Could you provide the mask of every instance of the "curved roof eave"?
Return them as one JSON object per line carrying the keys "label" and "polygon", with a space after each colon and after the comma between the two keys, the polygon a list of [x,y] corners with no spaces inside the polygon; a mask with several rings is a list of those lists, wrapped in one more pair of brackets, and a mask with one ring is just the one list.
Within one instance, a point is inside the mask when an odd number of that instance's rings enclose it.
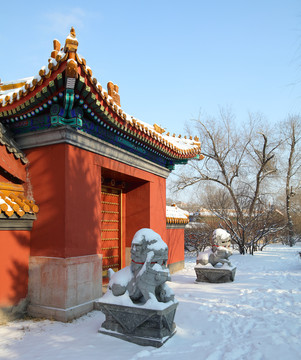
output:
{"label": "curved roof eave", "polygon": [[63,49],[58,40],[54,40],[54,48],[48,61],[48,65],[41,68],[38,75],[7,83],[0,84],[0,120],[21,116],[28,111],[32,114],[41,110],[42,106],[47,106],[47,101],[59,93],[65,86],[62,74],[66,73],[75,78],[76,84],[75,89],[84,100],[90,98],[86,106],[91,107],[94,112],[105,113],[112,124],[118,126],[122,131],[126,132],[131,136],[156,148],[161,152],[168,154],[168,157],[181,160],[196,158],[202,158],[201,151],[201,145],[198,138],[176,137],[174,133],[172,136],[156,124],[150,125],[124,112],[120,105],[120,98],[118,92],[118,86],[109,81],[106,91],[93,75],[92,70],[86,63],[86,60],[77,53],[78,42],[73,27],[67,38]]}

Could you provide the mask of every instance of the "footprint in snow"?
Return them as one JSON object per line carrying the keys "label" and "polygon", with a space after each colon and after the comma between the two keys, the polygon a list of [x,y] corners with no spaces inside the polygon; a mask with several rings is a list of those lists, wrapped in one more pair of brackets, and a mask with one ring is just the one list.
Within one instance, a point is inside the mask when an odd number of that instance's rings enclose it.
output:
{"label": "footprint in snow", "polygon": [[224,352],[221,350],[217,350],[213,352],[205,359],[208,360],[224,360]]}
{"label": "footprint in snow", "polygon": [[236,360],[244,358],[244,357],[242,356],[247,355],[248,351],[249,350],[245,348],[247,347],[236,346],[238,347],[233,348],[226,352],[224,357],[223,360]]}
{"label": "footprint in snow", "polygon": [[202,341],[204,342],[199,342],[192,344],[192,347],[208,347],[212,345],[213,344],[209,341]]}
{"label": "footprint in snow", "polygon": [[147,350],[143,350],[136,354],[136,358],[140,358],[147,357],[151,355],[151,352]]}

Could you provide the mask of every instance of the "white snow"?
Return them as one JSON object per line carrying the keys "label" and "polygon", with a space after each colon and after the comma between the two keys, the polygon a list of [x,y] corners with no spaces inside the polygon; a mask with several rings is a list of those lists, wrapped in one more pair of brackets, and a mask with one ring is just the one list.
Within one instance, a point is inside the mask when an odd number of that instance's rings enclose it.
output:
{"label": "white snow", "polygon": [[109,286],[112,286],[113,283],[118,284],[122,286],[126,286],[129,283],[133,276],[130,266],[126,266],[126,267],[118,271],[119,272],[112,273],[112,275],[110,279]]}
{"label": "white snow", "polygon": [[105,317],[100,311],[94,311],[70,323],[63,323],[46,320],[36,321],[30,320],[14,321],[0,327],[0,359],[45,360],[61,359],[84,360],[88,359],[131,360],[145,359],[160,360],[267,360],[276,359],[295,360],[300,359],[301,317],[301,260],[298,254],[301,249],[301,242],[293,248],[281,245],[270,245],[261,252],[256,252],[254,256],[235,253],[231,256],[232,264],[237,267],[234,283],[221,284],[195,283],[195,256],[186,257],[185,269],[171,276],[173,281],[167,284],[172,288],[179,303],[175,318],[178,332],[160,348],[143,347],[97,332]]}
{"label": "white snow", "polygon": [[[214,268],[212,264],[208,262],[206,265],[202,265],[201,263],[198,264],[194,267],[201,268]],[[200,258],[203,260],[209,260],[204,257]],[[199,260],[200,260],[199,256],[198,259]]]}
{"label": "white snow", "polygon": [[[4,197],[6,198],[4,199],[1,197],[0,198],[0,205],[5,204],[7,205],[7,210],[9,211],[13,211],[13,209],[11,207],[5,200],[8,197]],[[10,199],[7,200],[9,200],[13,203],[15,203]]]}
{"label": "white snow", "polygon": [[139,308],[151,309],[156,310],[162,310],[168,307],[173,304],[178,302],[177,300],[171,301],[165,303],[161,302],[158,302],[157,298],[152,294],[148,294],[150,295],[150,299],[144,304],[137,304],[133,303],[129,296],[128,290],[127,292],[126,290],[125,294],[118,296],[114,296],[112,292],[113,291],[108,290],[105,295],[101,298],[99,300],[104,303],[109,303],[118,305],[129,306]]}
{"label": "white snow", "polygon": [[109,288],[102,298],[98,299],[102,302],[105,303],[111,303],[119,305],[128,306],[135,306],[131,299],[130,299],[128,291],[125,292],[125,294],[118,296],[114,296],[111,290]]}
{"label": "white snow", "polygon": [[159,264],[157,263],[153,265],[152,268],[153,270],[163,272],[169,272],[169,269],[168,268],[164,268]]}
{"label": "white snow", "polygon": [[219,229],[215,229],[213,233],[213,236],[216,237],[220,238],[220,240],[225,241],[229,240],[230,236],[230,234],[226,231],[223,229],[217,228]]}
{"label": "white snow", "polygon": [[208,248],[202,252],[201,251],[197,257],[197,260],[203,260],[204,262],[208,262],[209,260],[209,255],[213,253],[211,248]]}
{"label": "white snow", "polygon": [[50,73],[50,68],[49,70],[48,66],[42,66],[41,68],[42,72],[44,70],[45,71],[45,75],[48,75],[49,71]]}
{"label": "white snow", "polygon": [[189,217],[189,212],[181,209],[176,206],[177,205],[173,205],[171,206],[166,206],[166,217],[169,218],[182,219],[187,220]]}
{"label": "white snow", "polygon": [[69,34],[67,37],[67,39],[75,41],[77,41],[76,35],[75,37],[73,34]]}
{"label": "white snow", "polygon": [[154,138],[165,145],[173,149],[178,148],[183,155],[184,150],[199,149],[200,142],[195,140],[179,137],[171,136],[163,133],[159,133],[154,126],[144,122],[127,113],[123,109],[123,113],[126,115],[126,120],[133,125],[135,121],[135,123],[139,126],[140,130],[144,132],[148,135]]}
{"label": "white snow", "polygon": [[155,232],[151,229],[145,228],[141,228],[143,229],[138,230],[135,234],[132,241],[132,245],[138,245],[142,244],[143,240],[146,239],[147,241],[151,241],[155,240],[155,242],[147,244],[147,249],[153,251],[158,251],[166,249],[167,247],[166,243],[162,240],[161,236]]}
{"label": "white snow", "polygon": [[24,78],[11,81],[7,81],[1,84],[2,85],[11,85],[18,84],[24,82],[28,83],[32,81],[34,77],[32,76],[30,77],[28,77]]}

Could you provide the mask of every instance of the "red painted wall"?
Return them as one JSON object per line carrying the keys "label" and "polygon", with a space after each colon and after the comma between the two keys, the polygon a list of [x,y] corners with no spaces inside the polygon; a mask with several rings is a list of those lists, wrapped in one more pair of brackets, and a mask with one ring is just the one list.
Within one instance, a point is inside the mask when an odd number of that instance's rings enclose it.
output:
{"label": "red painted wall", "polygon": [[127,225],[126,234],[126,246],[130,247],[133,236],[140,228],[150,228],[159,234],[165,242],[166,234],[166,182],[164,178],[152,176],[154,177],[148,182],[132,190],[126,194],[126,221]]}
{"label": "red painted wall", "polygon": [[1,230],[0,235],[0,306],[10,306],[15,305],[23,298],[27,297],[28,279],[28,264],[30,248],[30,231],[5,231]]}
{"label": "red painted wall", "polygon": [[148,182],[126,193],[126,208],[125,212],[126,230],[126,247],[130,247],[134,235],[139,229],[144,228],[150,228],[150,186]]}
{"label": "red painted wall", "polygon": [[26,154],[30,162],[29,170],[35,201],[40,207],[38,218],[34,223],[32,232],[31,255],[39,256],[67,257],[78,256],[100,253],[101,244],[100,237],[101,191],[101,179],[102,173],[110,174],[122,178],[130,179],[131,186],[122,197],[125,201],[124,210],[125,210],[123,228],[126,229],[123,241],[129,246],[135,232],[142,227],[151,227],[164,238],[166,237],[165,179],[128,165],[81,149],[67,144],[60,144],[27,150]]}
{"label": "red painted wall", "polygon": [[34,223],[31,238],[31,255],[36,256],[42,256],[65,257],[65,242],[64,244],[65,232],[65,212],[66,208],[65,197],[65,173],[66,169],[65,158],[66,146],[62,144],[32,149],[26,151],[29,162],[29,169],[30,179],[32,186],[34,199],[40,210],[37,215],[37,219]]}
{"label": "red painted wall", "polygon": [[166,240],[169,250],[168,258],[168,263],[170,264],[175,263],[180,261],[184,261],[184,229],[167,229],[167,242]]}
{"label": "red painted wall", "polygon": [[65,197],[65,207],[66,211],[65,216],[65,257],[79,256],[100,253],[100,228],[101,206],[101,169],[94,164],[94,154],[69,145],[67,145],[65,155],[66,166]]}
{"label": "red painted wall", "polygon": [[166,181],[162,178],[158,178],[157,181],[152,181],[150,184],[150,212],[151,216],[150,221],[150,228],[159,234],[165,242],[166,236]]}

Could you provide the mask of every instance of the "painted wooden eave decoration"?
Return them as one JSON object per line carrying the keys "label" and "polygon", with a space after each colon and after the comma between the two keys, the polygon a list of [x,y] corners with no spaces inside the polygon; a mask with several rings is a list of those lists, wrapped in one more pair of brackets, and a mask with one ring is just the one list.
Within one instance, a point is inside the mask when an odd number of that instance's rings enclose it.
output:
{"label": "painted wooden eave decoration", "polygon": [[0,219],[5,218],[11,218],[15,217],[17,218],[21,218],[26,215],[34,215],[39,212],[39,207],[33,202],[35,201],[30,200],[24,196],[24,189],[22,185],[18,185],[9,183],[0,183]]}
{"label": "painted wooden eave decoration", "polygon": [[43,129],[55,126],[68,125],[80,130],[86,132],[124,148],[128,148],[137,151],[138,155],[143,156],[144,151],[153,154],[153,158],[162,158],[166,167],[173,168],[174,164],[184,163],[193,158],[202,159],[201,146],[198,138],[186,137],[171,135],[158,125],[150,125],[129,115],[121,108],[119,90],[117,85],[109,82],[105,90],[94,76],[90,67],[86,64],[86,60],[77,53],[78,43],[74,29],[72,27],[63,48],[58,40],[53,40],[54,48],[48,61],[48,65],[41,68],[38,75],[7,83],[0,83],[0,121],[11,129],[14,134],[32,131],[32,129]]}
{"label": "painted wooden eave decoration", "polygon": [[174,204],[171,206],[166,206],[166,220],[167,224],[188,224],[189,222],[189,212],[181,209],[179,208]]}

